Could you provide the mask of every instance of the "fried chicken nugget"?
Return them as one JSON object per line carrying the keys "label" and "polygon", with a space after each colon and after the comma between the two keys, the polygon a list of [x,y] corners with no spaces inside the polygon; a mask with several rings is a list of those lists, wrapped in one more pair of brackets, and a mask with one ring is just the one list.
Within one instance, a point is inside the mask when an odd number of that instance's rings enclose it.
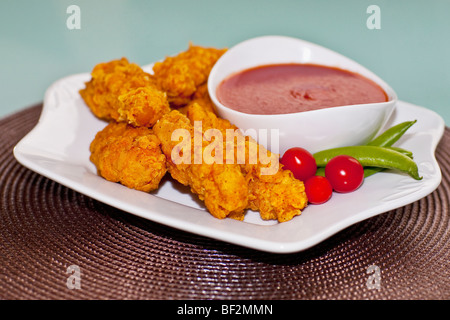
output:
{"label": "fried chicken nugget", "polygon": [[149,192],[157,189],[161,180],[167,171],[166,158],[162,153],[159,140],[151,129],[143,127],[138,128],[122,123],[111,122],[102,130],[97,133],[90,146],[91,155],[90,160],[94,163],[97,168],[99,175],[108,180],[114,182],[118,182],[130,188],[146,192]]}
{"label": "fried chicken nugget", "polygon": [[161,116],[170,111],[166,93],[157,88],[153,76],[143,71],[141,67],[133,63],[129,63],[125,57],[121,59],[99,64],[94,67],[91,73],[91,80],[85,83],[85,88],[80,90],[80,94],[93,113],[99,118],[109,121],[125,122],[137,126],[152,127]]}
{"label": "fried chicken nugget", "polygon": [[167,57],[161,62],[154,63],[153,70],[157,85],[160,89],[168,94],[168,98],[171,105],[179,107],[189,103],[192,96],[202,84],[206,84],[210,71],[216,62],[227,49],[207,48],[190,44],[187,50],[172,57]]}
{"label": "fried chicken nugget", "polygon": [[306,207],[308,202],[303,181],[295,179],[291,171],[280,168],[275,174],[271,175],[261,174],[261,169],[264,165],[259,164],[246,166],[246,172],[249,179],[249,191],[251,195],[249,203],[249,208],[253,210],[258,210],[262,219],[267,220],[275,219],[282,223],[290,220],[295,216],[300,215],[302,210]]}
{"label": "fried chicken nugget", "polygon": [[[239,165],[214,162],[210,163],[204,156],[204,152],[207,147],[206,143],[200,142],[199,147],[194,143],[196,134],[203,140],[202,132],[195,132],[196,128],[190,123],[189,119],[177,110],[174,110],[163,116],[153,128],[155,133],[161,141],[162,149],[168,160],[168,170],[173,178],[182,184],[190,187],[191,191],[198,196],[200,200],[204,201],[206,207],[211,214],[215,217],[221,219],[228,217],[239,220],[243,220],[244,216],[244,211],[248,204],[248,187],[245,178],[240,169]],[[183,141],[177,140],[177,132],[184,134]],[[195,160],[196,153],[201,157],[199,162]],[[172,140],[174,137],[176,141]]]}
{"label": "fried chicken nugget", "polygon": [[[274,159],[275,155],[266,149],[251,138],[247,136],[243,137],[237,127],[232,124],[227,120],[220,118],[210,111],[204,108],[199,104],[194,104],[188,106],[186,113],[191,122],[197,121],[201,121],[202,125],[202,130],[207,130],[211,128],[215,128],[221,131],[225,136],[228,129],[234,130],[237,135],[241,135],[240,144],[238,139],[231,141],[234,145],[231,149],[234,154],[227,153],[228,157],[234,157],[235,163],[241,163],[241,169],[245,176],[248,184],[249,194],[248,209],[259,211],[262,219],[267,220],[277,219],[280,223],[290,220],[295,216],[301,214],[301,210],[307,206],[307,198],[303,182],[295,179],[291,171],[283,169],[281,164],[272,174],[263,174],[263,169],[267,169],[272,163],[266,163],[259,158],[260,151],[266,154],[268,159]],[[245,148],[245,161],[239,161],[237,157],[240,148]],[[256,154],[256,157],[250,158],[252,154]],[[231,142],[227,138],[227,143]],[[276,157],[278,161],[278,155]]]}
{"label": "fried chicken nugget", "polygon": [[197,103],[201,105],[203,109],[205,109],[215,114],[216,112],[215,106],[211,99],[208,90],[207,82],[198,87],[196,91],[193,95],[190,101],[185,105],[181,107],[178,107],[177,110],[178,110],[185,115],[187,114],[187,110],[190,109],[191,105]]}

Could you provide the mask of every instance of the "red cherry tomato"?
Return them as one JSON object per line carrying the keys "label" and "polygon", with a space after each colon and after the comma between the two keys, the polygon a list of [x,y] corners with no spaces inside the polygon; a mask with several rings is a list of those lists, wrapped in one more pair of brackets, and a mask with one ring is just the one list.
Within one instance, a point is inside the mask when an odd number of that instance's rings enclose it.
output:
{"label": "red cherry tomato", "polygon": [[303,181],[305,181],[309,178],[315,175],[317,168],[316,162],[314,158],[310,152],[303,148],[298,147],[294,147],[286,151],[280,161],[284,168],[291,171],[296,179]]}
{"label": "red cherry tomato", "polygon": [[333,190],[331,185],[329,181],[325,177],[321,176],[313,176],[304,182],[305,187],[305,191],[309,202],[313,204],[322,204],[326,202],[331,198]]}
{"label": "red cherry tomato", "polygon": [[345,193],[354,191],[359,188],[362,184],[364,179],[364,170],[362,165],[355,158],[345,155],[341,155],[333,158],[328,162],[325,168],[325,176],[329,181],[333,187],[334,191],[341,193]]}

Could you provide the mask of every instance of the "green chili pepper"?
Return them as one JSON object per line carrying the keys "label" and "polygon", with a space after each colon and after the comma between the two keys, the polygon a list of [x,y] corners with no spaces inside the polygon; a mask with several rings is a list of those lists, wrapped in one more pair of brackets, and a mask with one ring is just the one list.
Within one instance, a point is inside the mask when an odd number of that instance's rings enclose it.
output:
{"label": "green chili pepper", "polygon": [[416,120],[412,121],[409,121],[403,122],[392,127],[388,129],[373,140],[366,145],[373,146],[388,147],[392,146],[395,142],[399,140],[402,135],[414,124],[418,121]]}
{"label": "green chili pepper", "polygon": [[373,167],[398,170],[407,173],[417,181],[423,178],[419,176],[417,164],[410,158],[406,155],[399,152],[393,149],[376,146],[353,146],[349,147],[343,147],[326,150],[318,152],[313,155],[316,161],[318,167],[325,167],[329,160],[339,155],[347,155],[353,157],[359,161],[363,167]]}

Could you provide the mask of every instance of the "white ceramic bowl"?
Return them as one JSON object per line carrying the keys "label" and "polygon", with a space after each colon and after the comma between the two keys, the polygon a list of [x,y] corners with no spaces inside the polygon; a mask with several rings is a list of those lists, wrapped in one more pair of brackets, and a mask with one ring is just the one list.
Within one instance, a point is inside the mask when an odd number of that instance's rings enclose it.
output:
{"label": "white ceramic bowl", "polygon": [[[363,144],[369,141],[383,127],[393,111],[398,97],[392,88],[376,75],[361,65],[342,55],[315,44],[298,39],[282,36],[264,36],[244,41],[229,49],[217,62],[211,71],[208,82],[209,93],[220,117],[227,119],[274,152],[282,154],[290,147],[303,147],[313,153],[328,148]],[[219,102],[216,95],[216,89],[223,80],[234,73],[256,66],[277,63],[309,63],[335,67],[358,73],[372,80],[382,87],[388,96],[388,102],[345,106],[289,114],[261,115],[243,113],[229,108]],[[278,130],[279,136],[279,142],[265,143],[276,136],[268,137],[272,129]],[[269,133],[264,137],[265,132]]]}

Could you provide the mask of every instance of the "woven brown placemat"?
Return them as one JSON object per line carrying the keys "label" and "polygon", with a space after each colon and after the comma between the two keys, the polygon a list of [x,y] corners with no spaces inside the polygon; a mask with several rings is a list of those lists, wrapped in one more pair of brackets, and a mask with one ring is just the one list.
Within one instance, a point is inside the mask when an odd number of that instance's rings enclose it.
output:
{"label": "woven brown placemat", "polygon": [[308,250],[293,254],[270,254],[249,249],[187,233],[149,221],[121,211],[82,195],[25,168],[16,161],[12,153],[13,147],[37,122],[43,105],[36,105],[0,120],[0,254],[0,299],[151,299],[178,300],[275,299],[279,300],[310,299],[450,299],[450,225],[449,221],[450,141],[450,128],[446,130],[436,152],[444,180],[435,192],[412,204],[377,216],[352,226]]}

